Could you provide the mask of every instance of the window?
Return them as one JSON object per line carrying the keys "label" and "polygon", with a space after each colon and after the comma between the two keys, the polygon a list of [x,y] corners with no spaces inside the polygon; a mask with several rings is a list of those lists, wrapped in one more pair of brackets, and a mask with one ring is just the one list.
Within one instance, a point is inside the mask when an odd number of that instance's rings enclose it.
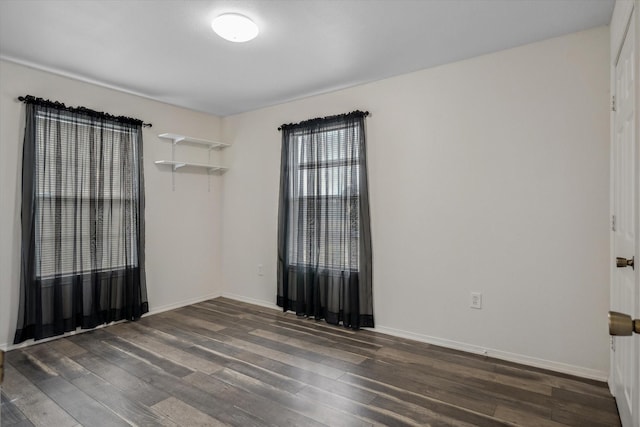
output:
{"label": "window", "polygon": [[[358,239],[359,235],[359,143],[358,128],[349,129],[343,128],[327,130],[320,135],[301,135],[295,137],[295,181],[290,194],[293,210],[299,212],[297,217],[292,216],[290,227],[300,227],[298,234],[290,233],[289,257],[291,265],[306,265],[315,264],[321,268],[329,270],[358,269],[359,261]],[[351,137],[347,138],[347,131],[351,132]]]}
{"label": "window", "polygon": [[136,174],[130,173],[130,148],[137,145],[137,134],[116,123],[105,124],[82,120],[63,113],[54,116],[40,111],[36,116],[36,144],[37,160],[35,176],[36,200],[35,234],[36,250],[36,276],[41,278],[98,271],[114,270],[137,265],[137,245],[135,235],[137,228],[137,218],[131,209],[136,197]]}

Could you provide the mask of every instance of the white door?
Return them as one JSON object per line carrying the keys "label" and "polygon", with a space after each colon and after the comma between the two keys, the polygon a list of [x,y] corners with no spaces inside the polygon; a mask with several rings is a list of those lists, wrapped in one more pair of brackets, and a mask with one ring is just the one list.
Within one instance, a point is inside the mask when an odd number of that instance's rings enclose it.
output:
{"label": "white door", "polygon": [[[640,262],[637,249],[640,212],[638,208],[639,192],[638,160],[639,155],[636,143],[635,101],[638,70],[635,69],[635,23],[632,15],[615,67],[615,107],[612,151],[613,181],[613,209],[614,219],[613,248],[614,256],[630,259],[636,257],[635,267],[615,267],[616,263],[612,260],[613,268],[611,290],[611,310],[621,312],[637,318],[640,310],[639,274],[640,270]],[[612,348],[612,384],[622,422],[624,427],[640,426],[639,408],[640,404],[639,382],[640,368],[640,335],[613,337]]]}

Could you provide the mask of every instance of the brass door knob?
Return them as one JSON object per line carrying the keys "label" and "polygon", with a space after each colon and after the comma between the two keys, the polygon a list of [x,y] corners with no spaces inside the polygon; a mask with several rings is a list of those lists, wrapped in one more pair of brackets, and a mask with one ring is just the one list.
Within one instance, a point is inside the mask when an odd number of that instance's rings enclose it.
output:
{"label": "brass door knob", "polygon": [[616,266],[619,268],[630,266],[634,269],[634,259],[635,257],[630,258],[632,259],[628,259],[621,257],[617,257],[616,260]]}
{"label": "brass door knob", "polygon": [[608,313],[609,325],[609,331],[610,335],[615,336],[630,336],[634,332],[640,334],[640,319],[633,320],[631,316],[617,312],[611,311]]}

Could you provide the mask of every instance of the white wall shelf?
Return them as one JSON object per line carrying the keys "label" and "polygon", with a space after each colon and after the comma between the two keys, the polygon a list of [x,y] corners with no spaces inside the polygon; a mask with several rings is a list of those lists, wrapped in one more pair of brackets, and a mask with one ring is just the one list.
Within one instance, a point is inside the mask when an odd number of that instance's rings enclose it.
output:
{"label": "white wall shelf", "polygon": [[158,135],[161,138],[171,140],[175,144],[186,143],[191,144],[202,145],[206,146],[210,149],[222,149],[226,148],[230,146],[230,144],[191,137],[178,134],[168,133],[165,133]]}
{"label": "white wall shelf", "polygon": [[174,170],[184,167],[191,167],[208,169],[210,173],[211,172],[226,171],[228,168],[216,165],[199,163],[187,162],[167,160],[159,160],[154,162],[155,164],[164,165],[172,165]]}
{"label": "white wall shelf", "polygon": [[[210,174],[215,173],[222,174],[228,169],[223,166],[211,164],[211,150],[221,150],[230,146],[230,144],[191,137],[183,135],[171,133],[158,134],[158,137],[172,142],[171,151],[171,160],[157,160],[154,164],[161,165],[166,165],[171,166],[172,189],[175,191],[175,173],[178,169],[185,168],[207,169],[209,180],[208,186],[210,191],[211,185]],[[182,144],[190,144],[208,148],[208,156],[207,163],[199,163],[176,160],[175,152],[176,146]]]}

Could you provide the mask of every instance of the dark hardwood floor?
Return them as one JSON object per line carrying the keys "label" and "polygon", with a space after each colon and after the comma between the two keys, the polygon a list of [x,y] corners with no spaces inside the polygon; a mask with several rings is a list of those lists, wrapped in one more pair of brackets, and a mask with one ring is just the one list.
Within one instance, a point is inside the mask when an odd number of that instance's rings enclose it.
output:
{"label": "dark hardwood floor", "polygon": [[209,426],[226,425],[249,426],[349,426],[372,425],[493,426],[516,425],[539,426],[620,426],[615,403],[605,384],[394,337],[366,330],[356,332],[233,300],[219,298],[191,306],[33,346],[7,353],[5,381],[2,387],[2,426],[113,426],[120,425]]}

